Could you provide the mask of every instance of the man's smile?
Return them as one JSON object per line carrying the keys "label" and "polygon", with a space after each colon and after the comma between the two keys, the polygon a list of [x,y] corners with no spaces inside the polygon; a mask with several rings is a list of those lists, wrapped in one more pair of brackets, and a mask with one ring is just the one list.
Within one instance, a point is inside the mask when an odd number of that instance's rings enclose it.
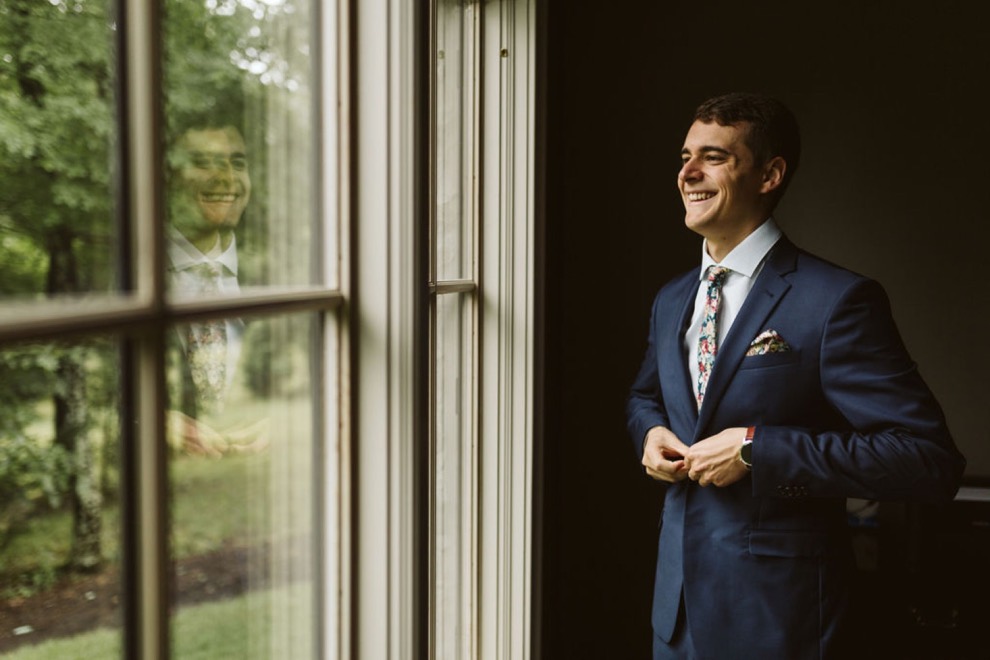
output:
{"label": "man's smile", "polygon": [[708,191],[704,192],[691,192],[685,194],[686,198],[691,202],[695,202],[704,201],[713,197],[718,193],[715,192]]}
{"label": "man's smile", "polygon": [[200,198],[204,201],[210,203],[233,203],[239,196],[238,194],[225,192],[200,192]]}

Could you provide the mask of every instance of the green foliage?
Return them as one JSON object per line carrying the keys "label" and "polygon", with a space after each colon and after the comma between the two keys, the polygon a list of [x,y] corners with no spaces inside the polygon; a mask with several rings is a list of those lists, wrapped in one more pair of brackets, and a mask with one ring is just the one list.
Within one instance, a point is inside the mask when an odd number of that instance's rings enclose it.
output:
{"label": "green foliage", "polygon": [[4,223],[0,217],[0,252],[3,256],[3,263],[0,267],[0,298],[40,292],[44,290],[45,282],[45,273],[48,261],[47,255],[30,236],[21,232],[10,223]]}
{"label": "green foliage", "polygon": [[[26,262],[15,259],[0,259],[0,276],[6,294],[102,290],[108,288],[112,279],[111,259],[114,233],[111,155],[114,147],[113,79],[110,62],[112,32],[108,28],[106,0],[84,0],[67,5],[29,0],[6,0],[0,4],[0,181],[0,243],[30,258]],[[45,268],[55,263],[38,255],[52,255],[53,251],[68,252],[69,262],[85,267],[56,280],[37,272],[27,274],[26,267]]]}
{"label": "green foliage", "polygon": [[27,435],[26,430],[38,417],[38,401],[50,393],[55,384],[55,374],[57,367],[57,355],[51,347],[21,347],[0,352],[0,548],[4,547],[10,536],[27,517],[41,505],[58,506],[67,489],[70,469],[69,457],[62,447],[49,443],[41,443]]}
{"label": "green foliage", "polygon": [[[116,207],[118,129],[115,0],[0,0],[0,300],[110,291],[116,288],[116,258],[121,210]],[[86,452],[70,452],[65,448],[102,439],[102,471],[98,482],[108,495],[115,490],[117,365],[107,347],[20,346],[0,349],[0,552],[16,527],[72,497],[78,502],[73,461]],[[264,182],[265,117],[274,86],[292,93],[308,77],[293,71],[290,60],[309,62],[273,19],[298,10],[291,1],[276,3],[223,0],[168,0],[164,1],[164,90],[166,126],[175,128],[191,117],[233,109],[255,128],[249,147],[260,163],[253,173]],[[255,360],[254,384],[262,391],[272,383],[289,382],[288,375],[301,358],[268,352]],[[71,438],[54,436],[54,400],[64,409],[87,406]],[[34,589],[48,580],[49,563],[23,573]],[[260,185],[251,199],[254,209],[264,209],[265,191]],[[300,93],[293,99],[308,112],[308,95]],[[0,572],[8,557],[0,553]],[[83,374],[75,380],[58,374]],[[73,533],[58,529],[67,538]]]}
{"label": "green foliage", "polygon": [[0,439],[0,538],[0,549],[6,545],[13,532],[43,503],[54,509],[58,506],[68,487],[71,463],[68,454],[60,445],[45,446],[31,439],[19,435]]}
{"label": "green foliage", "polygon": [[[54,558],[60,553],[41,551],[12,541],[30,533],[26,528],[44,517],[39,515],[61,507],[78,494],[80,466],[77,453],[58,441],[54,423],[52,401],[58,397],[69,400],[67,380],[59,377],[61,365],[67,362],[79,365],[79,381],[87,394],[87,417],[102,423],[99,427],[81,429],[77,441],[102,443],[104,449],[117,446],[116,395],[116,363],[107,343],[93,342],[74,346],[46,345],[22,345],[0,351],[0,437],[0,572],[7,572],[10,564],[17,564],[16,553],[36,554],[36,565],[27,567],[14,579],[0,581],[31,590],[48,583],[38,578],[54,572],[63,562]],[[112,488],[116,482],[117,464],[105,462],[101,466],[90,465],[90,476],[102,469],[105,487]],[[71,534],[64,533],[66,548]]]}

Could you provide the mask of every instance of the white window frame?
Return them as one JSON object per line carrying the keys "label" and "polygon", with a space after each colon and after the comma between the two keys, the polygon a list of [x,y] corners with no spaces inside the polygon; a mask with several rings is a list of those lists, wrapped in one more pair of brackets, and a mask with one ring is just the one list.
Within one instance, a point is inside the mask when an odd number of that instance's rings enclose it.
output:
{"label": "white window frame", "polygon": [[[416,556],[421,551],[416,500],[417,374],[417,350],[422,350],[420,269],[416,260],[419,213],[416,103],[421,103],[416,64],[422,51],[415,3],[408,0],[355,0],[353,132],[356,161],[353,216],[354,284],[349,306],[355,343],[351,366],[359,376],[353,388],[352,450],[354,526],[349,565],[355,568],[350,646],[343,657],[396,660],[416,657],[422,631],[417,629]],[[483,187],[479,296],[481,376],[479,403],[481,481],[478,554],[478,658],[519,660],[531,656],[531,629],[534,300],[535,283],[534,134],[536,0],[491,0],[484,2]]]}

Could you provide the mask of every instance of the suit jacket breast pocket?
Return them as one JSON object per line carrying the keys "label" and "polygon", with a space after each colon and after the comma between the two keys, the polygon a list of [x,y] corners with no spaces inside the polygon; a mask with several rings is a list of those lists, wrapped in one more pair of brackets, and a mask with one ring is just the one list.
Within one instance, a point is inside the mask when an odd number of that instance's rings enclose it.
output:
{"label": "suit jacket breast pocket", "polygon": [[801,354],[800,351],[792,350],[769,353],[744,357],[739,368],[741,370],[758,369],[784,366],[799,363]]}

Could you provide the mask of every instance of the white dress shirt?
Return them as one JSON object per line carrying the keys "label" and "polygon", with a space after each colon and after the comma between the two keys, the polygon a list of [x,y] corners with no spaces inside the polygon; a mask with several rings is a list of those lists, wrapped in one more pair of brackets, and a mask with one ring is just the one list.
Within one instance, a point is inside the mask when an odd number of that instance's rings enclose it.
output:
{"label": "white dress shirt", "polygon": [[707,241],[703,241],[703,250],[699,281],[691,322],[685,334],[683,344],[691,376],[692,392],[696,388],[699,374],[697,351],[708,286],[707,273],[711,266],[723,266],[730,270],[722,286],[717,325],[717,346],[721,347],[726,336],[764,264],[766,255],[783,234],[771,217],[750,234],[718,264],[708,253]]}
{"label": "white dress shirt", "polygon": [[[220,238],[206,255],[172,227],[167,227],[168,280],[169,292],[176,300],[186,300],[200,296],[204,287],[203,277],[195,267],[206,263],[218,269],[221,275],[217,283],[218,292],[223,295],[237,295],[240,291],[237,277],[238,271],[238,263],[236,237],[232,236],[231,241],[226,249],[221,249]],[[245,323],[238,318],[226,318],[227,347],[227,366],[226,371],[228,386],[232,382],[239,358]],[[180,340],[184,344],[184,338],[180,332]]]}

